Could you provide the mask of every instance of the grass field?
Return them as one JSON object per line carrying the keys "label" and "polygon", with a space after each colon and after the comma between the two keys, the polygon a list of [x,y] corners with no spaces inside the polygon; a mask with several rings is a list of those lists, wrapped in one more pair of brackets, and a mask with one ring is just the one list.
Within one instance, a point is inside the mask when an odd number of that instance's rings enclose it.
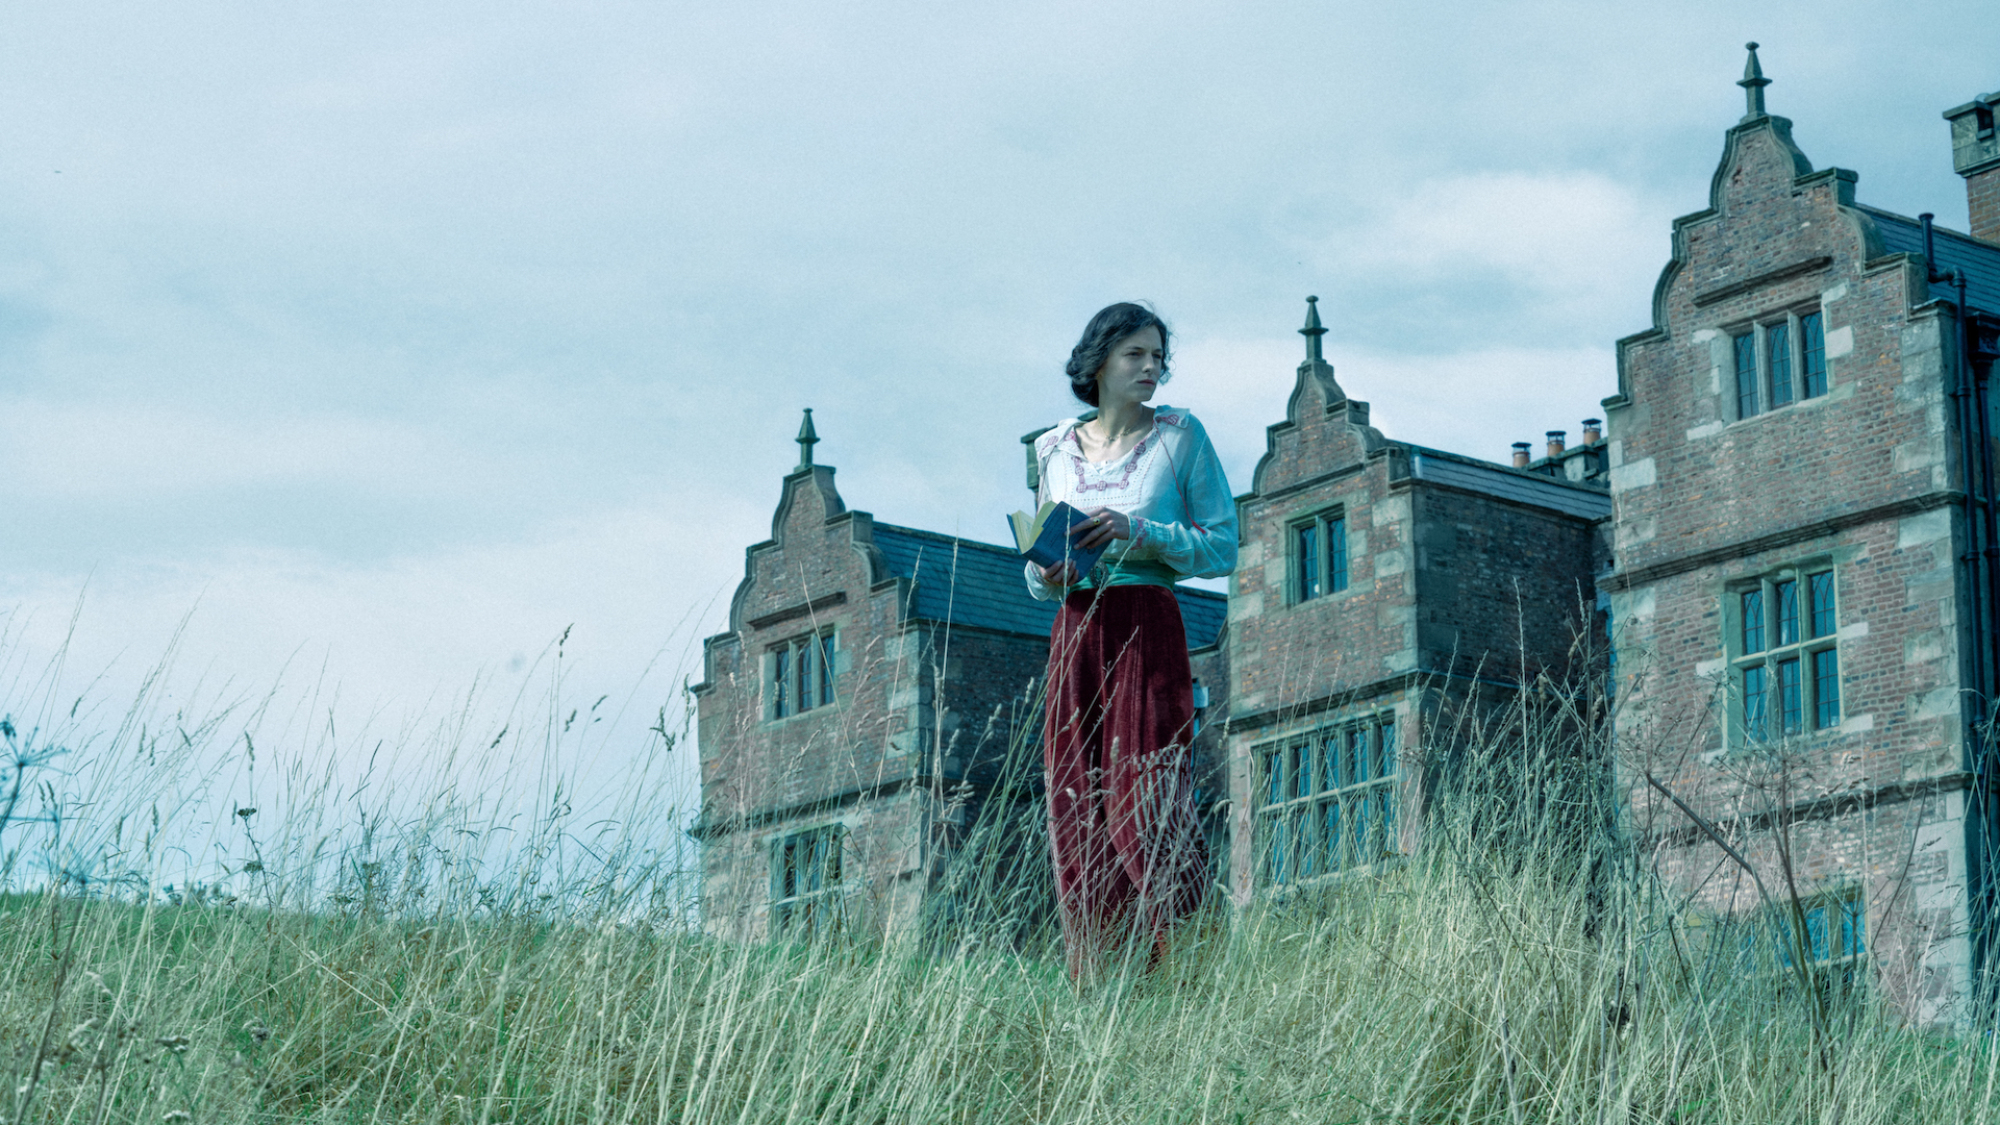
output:
{"label": "grass field", "polygon": [[9,1072],[10,1122],[329,1120],[455,1122],[748,1121],[1239,1122],[1439,1121],[1916,1122],[1988,1120],[2000,1058],[1989,1037],[1957,1042],[1902,1030],[1861,995],[1838,999],[1823,1036],[1800,989],[1782,976],[1743,971],[1722,943],[1688,946],[1625,885],[1589,882],[1576,855],[1531,839],[1507,855],[1477,831],[1436,824],[1424,853],[1378,874],[1237,914],[1219,906],[1182,931],[1166,964],[1079,993],[1038,938],[1004,952],[917,938],[889,943],[852,936],[749,948],[705,939],[680,920],[569,898],[562,907],[497,909],[474,898],[365,902],[308,912],[212,899],[136,903],[59,888],[8,897],[0,921],[0,1062]]}
{"label": "grass field", "polygon": [[[1835,992],[1740,955],[1742,935],[1714,926],[1691,930],[1610,827],[1601,772],[1577,768],[1589,755],[1540,755],[1550,768],[1521,770],[1522,749],[1497,744],[1467,752],[1428,810],[1421,850],[1341,881],[1235,909],[1219,896],[1180,932],[1163,964],[1080,989],[1065,979],[1045,925],[1001,917],[987,932],[936,928],[885,938],[861,926],[791,942],[744,946],[703,937],[686,903],[688,863],[642,845],[681,837],[671,814],[582,829],[553,819],[505,852],[513,868],[474,865],[463,841],[480,837],[443,797],[407,818],[328,835],[324,818],[241,811],[231,877],[207,888],[103,878],[104,867],[27,863],[52,829],[6,798],[52,764],[20,747],[0,786],[0,832],[14,889],[0,903],[0,1112],[8,1123],[335,1121],[452,1122],[1673,1122],[1946,1122],[1994,1120],[2000,1056],[1990,1035],[1951,1039],[1906,1029],[1863,987]],[[135,809],[119,827],[121,871],[157,871],[166,846]]]}

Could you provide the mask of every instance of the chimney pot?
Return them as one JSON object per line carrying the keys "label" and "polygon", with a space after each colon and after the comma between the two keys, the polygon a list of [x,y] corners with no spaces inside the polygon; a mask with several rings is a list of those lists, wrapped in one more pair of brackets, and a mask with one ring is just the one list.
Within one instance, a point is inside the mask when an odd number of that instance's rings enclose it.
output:
{"label": "chimney pot", "polygon": [[1566,439],[1566,431],[1546,431],[1547,447],[1547,456],[1552,458],[1562,455],[1565,449]]}
{"label": "chimney pot", "polygon": [[1582,427],[1581,443],[1587,445],[1596,443],[1602,439],[1602,419],[1591,418],[1583,420]]}
{"label": "chimney pot", "polygon": [[1512,444],[1512,465],[1516,468],[1526,468],[1529,464],[1531,459],[1530,454],[1531,446],[1530,442],[1517,442]]}

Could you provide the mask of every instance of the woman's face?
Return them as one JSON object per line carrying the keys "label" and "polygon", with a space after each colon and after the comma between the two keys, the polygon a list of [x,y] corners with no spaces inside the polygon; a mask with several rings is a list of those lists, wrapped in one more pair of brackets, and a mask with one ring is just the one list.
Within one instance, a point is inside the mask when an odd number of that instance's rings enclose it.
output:
{"label": "woman's face", "polygon": [[1142,403],[1150,400],[1157,388],[1163,365],[1163,343],[1158,328],[1150,326],[1119,340],[1097,375],[1100,408],[1115,402]]}

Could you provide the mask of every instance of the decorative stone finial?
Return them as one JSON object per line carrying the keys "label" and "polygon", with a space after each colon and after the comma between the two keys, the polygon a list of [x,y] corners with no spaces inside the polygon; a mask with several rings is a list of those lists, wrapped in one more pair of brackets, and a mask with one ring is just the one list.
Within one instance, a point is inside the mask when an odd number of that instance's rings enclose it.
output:
{"label": "decorative stone finial", "polygon": [[812,408],[805,408],[803,421],[796,439],[801,448],[801,460],[795,472],[813,467],[813,445],[819,441],[812,419]]}
{"label": "decorative stone finial", "polygon": [[1770,85],[1772,81],[1763,75],[1757,54],[1759,44],[1753,41],[1746,44],[1748,55],[1743,79],[1736,83],[1746,89],[1746,113],[1742,121],[1747,122],[1767,115],[1765,105],[1763,87]]}
{"label": "decorative stone finial", "polygon": [[1328,332],[1322,325],[1316,306],[1317,296],[1307,296],[1308,312],[1305,326],[1298,331],[1307,338],[1307,360],[1310,364],[1323,362],[1322,346],[1320,338]]}

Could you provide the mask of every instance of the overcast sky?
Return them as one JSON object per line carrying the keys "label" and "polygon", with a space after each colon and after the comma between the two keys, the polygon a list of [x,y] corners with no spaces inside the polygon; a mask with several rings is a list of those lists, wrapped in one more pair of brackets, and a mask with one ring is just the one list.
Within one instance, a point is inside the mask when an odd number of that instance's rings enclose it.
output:
{"label": "overcast sky", "polygon": [[[1770,101],[1814,163],[1857,169],[1861,200],[1964,229],[1966,204],[1939,112],[2000,86],[2000,28],[1988,0],[1953,3],[1005,3],[70,3],[9,6],[0,24],[0,602],[7,617],[3,712],[92,690],[117,699],[180,637],[174,691],[314,681],[368,721],[393,726],[489,679],[521,678],[568,627],[573,694],[631,704],[600,731],[599,752],[614,765],[722,625],[746,546],[765,537],[802,408],[810,405],[847,504],[885,520],[996,541],[1023,492],[1019,434],[1074,412],[1059,368],[1088,315],[1115,299],[1150,299],[1178,332],[1175,380],[1160,397],[1204,417],[1239,492],[1292,383],[1306,294],[1319,294],[1337,377],[1389,436],[1486,457],[1601,412],[1616,338],[1645,328],[1673,217],[1702,208],[1725,130],[1742,114],[1743,41],[1762,40]],[[58,689],[40,685],[81,601]]]}

